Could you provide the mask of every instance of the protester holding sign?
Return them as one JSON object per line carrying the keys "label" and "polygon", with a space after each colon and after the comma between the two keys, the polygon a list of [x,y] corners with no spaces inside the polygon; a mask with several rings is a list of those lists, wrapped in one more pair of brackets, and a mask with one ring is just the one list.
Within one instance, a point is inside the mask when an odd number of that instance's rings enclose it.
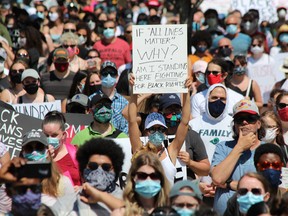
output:
{"label": "protester holding sign", "polygon": [[28,103],[36,103],[47,102],[51,102],[55,101],[54,97],[53,96],[49,94],[45,94],[45,92],[39,87],[40,85],[40,77],[37,71],[33,69],[27,69],[25,70],[24,70],[21,77],[21,81],[23,85],[23,89],[27,92],[25,94],[19,97],[18,98],[16,102],[17,104]]}
{"label": "protester holding sign", "polygon": [[87,141],[93,138],[101,137],[114,138],[125,138],[128,136],[120,130],[116,129],[112,123],[110,122],[112,118],[112,102],[109,97],[108,97],[104,94],[97,94],[95,95],[94,95],[89,104],[90,112],[93,116],[94,120],[88,127],[83,130],[82,130],[75,135],[71,143],[75,145],[81,146],[82,145]]}
{"label": "protester holding sign", "polygon": [[123,197],[126,205],[121,208],[115,210],[111,215],[113,216],[136,215],[147,215],[151,213],[156,207],[163,206],[167,205],[168,201],[168,195],[170,187],[169,183],[165,175],[165,172],[158,158],[154,153],[142,151],[133,161],[127,177],[127,183],[125,188],[123,192]]}
{"label": "protester holding sign", "polygon": [[42,123],[42,129],[44,134],[48,137],[49,149],[51,155],[53,159],[57,164],[62,174],[68,177],[74,185],[81,185],[80,175],[78,168],[78,164],[76,160],[76,153],[77,149],[76,146],[66,143],[66,138],[67,134],[65,132],[65,126],[66,120],[63,114],[57,111],[51,111],[45,115],[45,117]]}
{"label": "protester holding sign", "polygon": [[[190,119],[190,94],[185,93],[183,97],[184,104],[183,107],[182,118],[177,130],[174,140],[171,143],[166,149],[163,142],[165,139],[167,128],[164,117],[160,114],[155,112],[149,114],[145,121],[145,129],[149,139],[148,143],[144,147],[140,139],[140,133],[139,128],[137,122],[137,94],[132,94],[129,104],[129,136],[132,147],[132,152],[136,158],[137,152],[141,150],[151,151],[158,154],[158,156],[162,164],[165,168],[165,172],[168,179],[171,185],[174,183],[174,179],[176,172],[175,166],[177,157],[180,150],[184,142],[188,129],[188,123]],[[135,79],[132,74],[129,81],[132,88],[134,84]],[[185,85],[189,89],[192,84],[191,80],[187,79]]]}

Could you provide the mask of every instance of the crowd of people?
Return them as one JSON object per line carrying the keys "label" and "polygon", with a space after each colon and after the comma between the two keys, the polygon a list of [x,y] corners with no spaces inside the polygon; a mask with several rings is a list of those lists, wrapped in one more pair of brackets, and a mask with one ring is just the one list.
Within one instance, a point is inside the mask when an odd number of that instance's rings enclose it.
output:
{"label": "crowd of people", "polygon": [[[133,48],[132,25],[151,25],[180,24],[182,1],[170,0],[129,0],[122,2],[107,0],[16,0],[0,0],[0,101],[8,105],[41,103],[61,101],[61,110],[48,111],[44,118],[40,129],[28,131],[22,138],[21,153],[12,159],[4,139],[0,144],[0,214],[17,216],[52,215],[101,215],[124,216],[139,215],[168,215],[193,216],[218,215],[235,216],[275,215],[284,216],[288,215],[287,171],[281,173],[288,165],[288,80],[288,19],[287,8],[280,6],[276,8],[278,21],[262,20],[261,11],[251,8],[242,15],[239,9],[229,11],[224,18],[214,9],[195,9],[189,28],[189,52],[187,58],[187,76],[183,88],[187,88],[187,93],[145,94],[132,93],[137,82],[132,66]],[[65,113],[73,113],[79,116],[91,115],[92,122],[72,137],[71,142],[67,141]],[[125,138],[132,155],[131,159],[118,142]],[[123,176],[124,161],[131,163],[129,171]],[[176,178],[180,163],[183,170],[183,179]],[[1,105],[0,110],[7,109]]]}

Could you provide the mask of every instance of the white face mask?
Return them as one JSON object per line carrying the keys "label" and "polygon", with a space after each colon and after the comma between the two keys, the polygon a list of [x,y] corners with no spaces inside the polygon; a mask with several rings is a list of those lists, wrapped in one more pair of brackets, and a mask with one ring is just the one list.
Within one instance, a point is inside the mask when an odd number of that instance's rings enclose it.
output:
{"label": "white face mask", "polygon": [[86,43],[87,39],[87,37],[85,37],[82,35],[80,36],[79,37],[79,45],[82,45]]}
{"label": "white face mask", "polygon": [[1,75],[4,70],[4,61],[2,62],[0,62],[0,73]]}
{"label": "white face mask", "polygon": [[59,17],[59,16],[57,12],[51,13],[50,11],[49,16],[50,21],[55,22]]}
{"label": "white face mask", "polygon": [[250,49],[253,54],[259,54],[264,52],[264,47],[263,46],[259,47],[260,46],[254,46],[256,47],[251,47],[251,49]]}
{"label": "white face mask", "polygon": [[21,48],[25,46],[26,44],[26,38],[23,38],[19,37],[18,39],[18,43]]}
{"label": "white face mask", "polygon": [[266,133],[264,138],[262,138],[262,142],[263,141],[267,143],[272,143],[275,139],[277,135],[277,128],[267,128],[269,129],[265,129],[265,133]]}

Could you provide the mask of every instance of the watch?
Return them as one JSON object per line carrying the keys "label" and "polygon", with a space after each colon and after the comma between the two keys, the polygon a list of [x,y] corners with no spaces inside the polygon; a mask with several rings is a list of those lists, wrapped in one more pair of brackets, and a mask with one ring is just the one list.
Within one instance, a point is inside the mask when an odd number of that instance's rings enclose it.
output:
{"label": "watch", "polygon": [[226,188],[230,190],[232,190],[231,187],[231,185],[230,185],[233,180],[232,179],[228,179],[225,183],[226,183]]}

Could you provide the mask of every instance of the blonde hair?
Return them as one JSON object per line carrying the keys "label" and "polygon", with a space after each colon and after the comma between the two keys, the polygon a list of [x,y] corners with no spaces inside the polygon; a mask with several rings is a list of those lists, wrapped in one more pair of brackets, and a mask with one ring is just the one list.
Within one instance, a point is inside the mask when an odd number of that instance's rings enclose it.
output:
{"label": "blonde hair", "polygon": [[63,34],[62,35],[60,39],[60,42],[62,45],[67,43],[70,42],[76,45],[80,44],[79,43],[79,38],[75,33],[69,32],[67,32]]}
{"label": "blonde hair", "polygon": [[161,180],[161,188],[160,192],[156,195],[155,200],[155,208],[157,207],[164,206],[168,204],[168,198],[170,187],[169,183],[165,175],[164,170],[160,161],[155,153],[149,152],[143,150],[138,153],[137,157],[136,157],[131,165],[127,178],[127,183],[123,192],[123,198],[125,202],[125,216],[136,215],[141,215],[145,212],[138,198],[138,194],[134,190],[135,184],[134,179],[137,171],[141,166],[147,165],[153,167],[155,171],[159,173],[161,177],[160,182]]}

